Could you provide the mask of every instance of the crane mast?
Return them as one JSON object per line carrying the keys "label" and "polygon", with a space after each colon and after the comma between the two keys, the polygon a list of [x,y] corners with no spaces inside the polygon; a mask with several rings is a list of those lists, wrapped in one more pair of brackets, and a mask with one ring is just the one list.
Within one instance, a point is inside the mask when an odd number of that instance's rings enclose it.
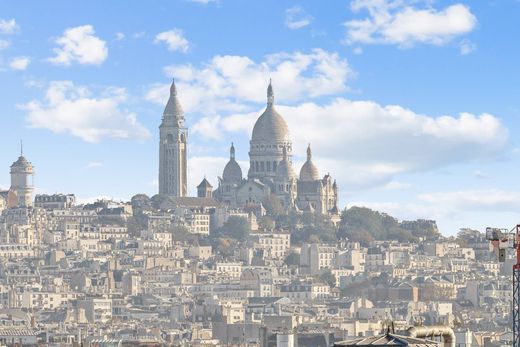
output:
{"label": "crane mast", "polygon": [[512,317],[513,347],[520,347],[520,223],[511,230],[495,228],[486,228],[486,236],[487,240],[491,241],[494,246],[498,251],[499,262],[505,262],[508,249],[515,249],[516,257],[516,262],[513,266],[512,274],[513,278]]}

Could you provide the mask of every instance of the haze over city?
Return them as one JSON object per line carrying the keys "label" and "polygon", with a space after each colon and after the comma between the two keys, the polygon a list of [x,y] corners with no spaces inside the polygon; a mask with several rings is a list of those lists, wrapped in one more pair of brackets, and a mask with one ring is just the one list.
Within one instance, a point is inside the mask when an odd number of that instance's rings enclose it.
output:
{"label": "haze over city", "polygon": [[[104,5],[100,16],[97,2],[70,3],[65,1],[32,4],[4,1],[1,16],[2,129],[7,129],[1,139],[2,148],[0,186],[9,188],[7,168],[19,151],[19,141],[23,138],[27,154],[38,169],[36,179],[38,192],[73,192],[84,202],[101,196],[126,199],[139,192],[152,194],[157,188],[157,129],[171,79],[175,76],[191,132],[189,190],[192,194],[204,174],[215,186],[232,140],[237,147],[237,159],[246,166],[248,141],[254,120],[263,107],[265,88],[271,78],[275,87],[278,107],[288,123],[294,140],[296,165],[304,163],[307,144],[311,142],[321,173],[332,172],[340,181],[340,206],[365,205],[404,218],[436,218],[444,234],[454,234],[460,226],[513,225],[518,219],[519,188],[514,172],[519,159],[514,133],[517,129],[518,53],[515,44],[517,0],[472,2],[426,1],[395,3],[363,1],[333,2],[326,6],[313,2],[269,2],[183,1],[156,4],[114,2]],[[424,24],[414,28],[413,14],[426,16]],[[361,22],[378,23],[366,28]]]}
{"label": "haze over city", "polygon": [[361,346],[396,347],[520,347],[520,186],[517,173],[520,162],[519,86],[518,0],[456,0],[240,1],[233,0],[87,1],[48,0],[28,2],[0,0],[0,255],[0,347],[319,347]]}

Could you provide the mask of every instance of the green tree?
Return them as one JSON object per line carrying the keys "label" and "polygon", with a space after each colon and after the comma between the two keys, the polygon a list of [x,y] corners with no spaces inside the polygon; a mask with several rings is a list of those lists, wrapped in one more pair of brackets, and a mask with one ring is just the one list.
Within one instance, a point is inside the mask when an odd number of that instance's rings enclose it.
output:
{"label": "green tree", "polygon": [[265,209],[266,209],[267,215],[272,216],[284,215],[285,214],[285,210],[282,205],[280,201],[276,195],[272,194],[271,194],[265,198],[262,203]]}
{"label": "green tree", "polygon": [[246,218],[235,216],[230,216],[228,220],[224,224],[221,228],[218,229],[216,233],[218,237],[226,237],[234,239],[240,241],[246,240],[250,233],[250,226],[248,221]]}
{"label": "green tree", "polygon": [[237,240],[229,238],[223,237],[219,237],[214,239],[213,240],[213,248],[216,254],[219,254],[226,257],[233,256],[235,251],[237,248],[238,244]]}
{"label": "green tree", "polygon": [[319,277],[320,279],[327,284],[332,288],[334,288],[336,285],[336,278],[332,273],[330,270],[325,270]]}
{"label": "green tree", "polygon": [[151,199],[145,194],[135,194],[131,199],[131,203],[134,214],[138,211],[150,210],[152,208],[151,203]]}
{"label": "green tree", "polygon": [[170,233],[171,231],[173,241],[180,242],[185,242],[189,244],[194,246],[199,245],[199,239],[198,241],[199,236],[196,234],[192,234],[186,226],[182,225],[175,225],[170,228]]}
{"label": "green tree", "polygon": [[275,223],[272,218],[266,215],[267,216],[262,216],[257,219],[257,221],[259,229],[265,229],[270,230],[275,228]]}
{"label": "green tree", "polygon": [[165,202],[166,203],[169,199],[169,198],[167,195],[157,194],[153,196],[150,201],[151,206],[155,209],[161,209],[161,208]]}
{"label": "green tree", "polygon": [[288,254],[284,260],[284,263],[289,266],[294,265],[296,266],[299,265],[300,261],[300,256],[298,253],[294,253],[292,252]]}
{"label": "green tree", "polygon": [[438,231],[434,221],[426,221],[422,220],[416,221],[408,221],[400,222],[395,218],[385,213],[381,213],[364,207],[353,207],[342,212],[340,225],[338,231],[338,237],[360,242],[366,244],[374,240],[396,240],[402,242],[415,242],[419,240],[419,237],[438,237]]}

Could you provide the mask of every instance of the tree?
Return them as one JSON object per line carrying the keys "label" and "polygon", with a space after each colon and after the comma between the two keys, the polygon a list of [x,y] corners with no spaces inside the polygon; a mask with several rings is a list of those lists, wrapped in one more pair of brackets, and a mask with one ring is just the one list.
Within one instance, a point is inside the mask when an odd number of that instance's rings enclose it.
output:
{"label": "tree", "polygon": [[157,194],[152,197],[150,202],[152,207],[155,209],[161,209],[162,205],[168,201],[169,199],[170,198],[166,195],[161,194]]}
{"label": "tree", "polygon": [[332,288],[334,288],[336,285],[336,277],[332,274],[331,270],[325,270],[319,277],[320,279],[327,284]]}
{"label": "tree", "polygon": [[257,221],[259,229],[270,230],[275,228],[275,222],[268,216],[262,216],[257,219]]}
{"label": "tree", "polygon": [[189,229],[186,226],[182,225],[175,225],[170,228],[170,230],[172,234],[172,240],[175,241],[181,242],[185,242],[191,245],[197,246],[199,244],[198,240],[198,236],[199,235],[190,233]]}
{"label": "tree", "polygon": [[213,247],[215,251],[216,254],[219,254],[226,257],[233,256],[235,251],[237,247],[238,242],[236,240],[228,238],[223,237],[219,237],[219,238],[214,239],[214,243]]}
{"label": "tree", "polygon": [[131,202],[132,208],[134,212],[139,211],[147,210],[151,209],[151,199],[145,194],[136,194],[131,198]]}
{"label": "tree", "polygon": [[302,215],[297,223],[296,231],[292,233],[291,241],[296,244],[305,242],[326,243],[333,243],[337,241],[337,227],[333,225],[333,224],[327,216],[317,213],[306,213]]}
{"label": "tree", "polygon": [[294,265],[294,266],[298,266],[300,262],[300,255],[297,253],[289,253],[284,260],[284,263],[289,266]]}
{"label": "tree", "polygon": [[272,216],[276,216],[285,214],[285,210],[277,196],[273,194],[271,194],[265,198],[262,203],[265,209],[266,209],[267,215]]}
{"label": "tree", "polygon": [[222,227],[217,230],[216,234],[220,237],[228,237],[240,241],[246,240],[250,233],[251,229],[248,221],[246,218],[235,216],[230,216],[228,220],[224,224]]}
{"label": "tree", "polygon": [[374,240],[396,240],[400,242],[417,242],[420,237],[435,238],[439,235],[435,221],[427,221],[423,220],[413,221],[406,221],[400,222],[395,218],[385,213],[381,213],[364,207],[353,207],[342,212],[340,224],[337,237],[344,238],[366,244]]}

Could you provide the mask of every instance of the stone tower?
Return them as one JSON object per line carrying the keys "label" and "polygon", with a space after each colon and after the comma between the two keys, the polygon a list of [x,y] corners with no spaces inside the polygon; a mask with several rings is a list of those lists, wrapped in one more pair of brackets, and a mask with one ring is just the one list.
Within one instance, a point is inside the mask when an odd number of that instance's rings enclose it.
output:
{"label": "stone tower", "polygon": [[213,187],[205,177],[202,182],[197,186],[197,197],[202,198],[211,198],[212,196]]}
{"label": "stone tower", "polygon": [[170,96],[164,111],[161,126],[160,124],[159,175],[159,194],[175,197],[182,197],[187,195],[187,142],[188,130],[184,125],[184,116],[182,108],[177,98],[177,93],[175,84],[173,80],[170,90]]}
{"label": "stone tower", "polygon": [[17,197],[17,207],[29,207],[33,205],[33,193],[34,189],[33,182],[34,169],[32,165],[23,155],[23,148],[21,145],[21,150],[20,157],[10,167],[11,184],[10,191]]}

